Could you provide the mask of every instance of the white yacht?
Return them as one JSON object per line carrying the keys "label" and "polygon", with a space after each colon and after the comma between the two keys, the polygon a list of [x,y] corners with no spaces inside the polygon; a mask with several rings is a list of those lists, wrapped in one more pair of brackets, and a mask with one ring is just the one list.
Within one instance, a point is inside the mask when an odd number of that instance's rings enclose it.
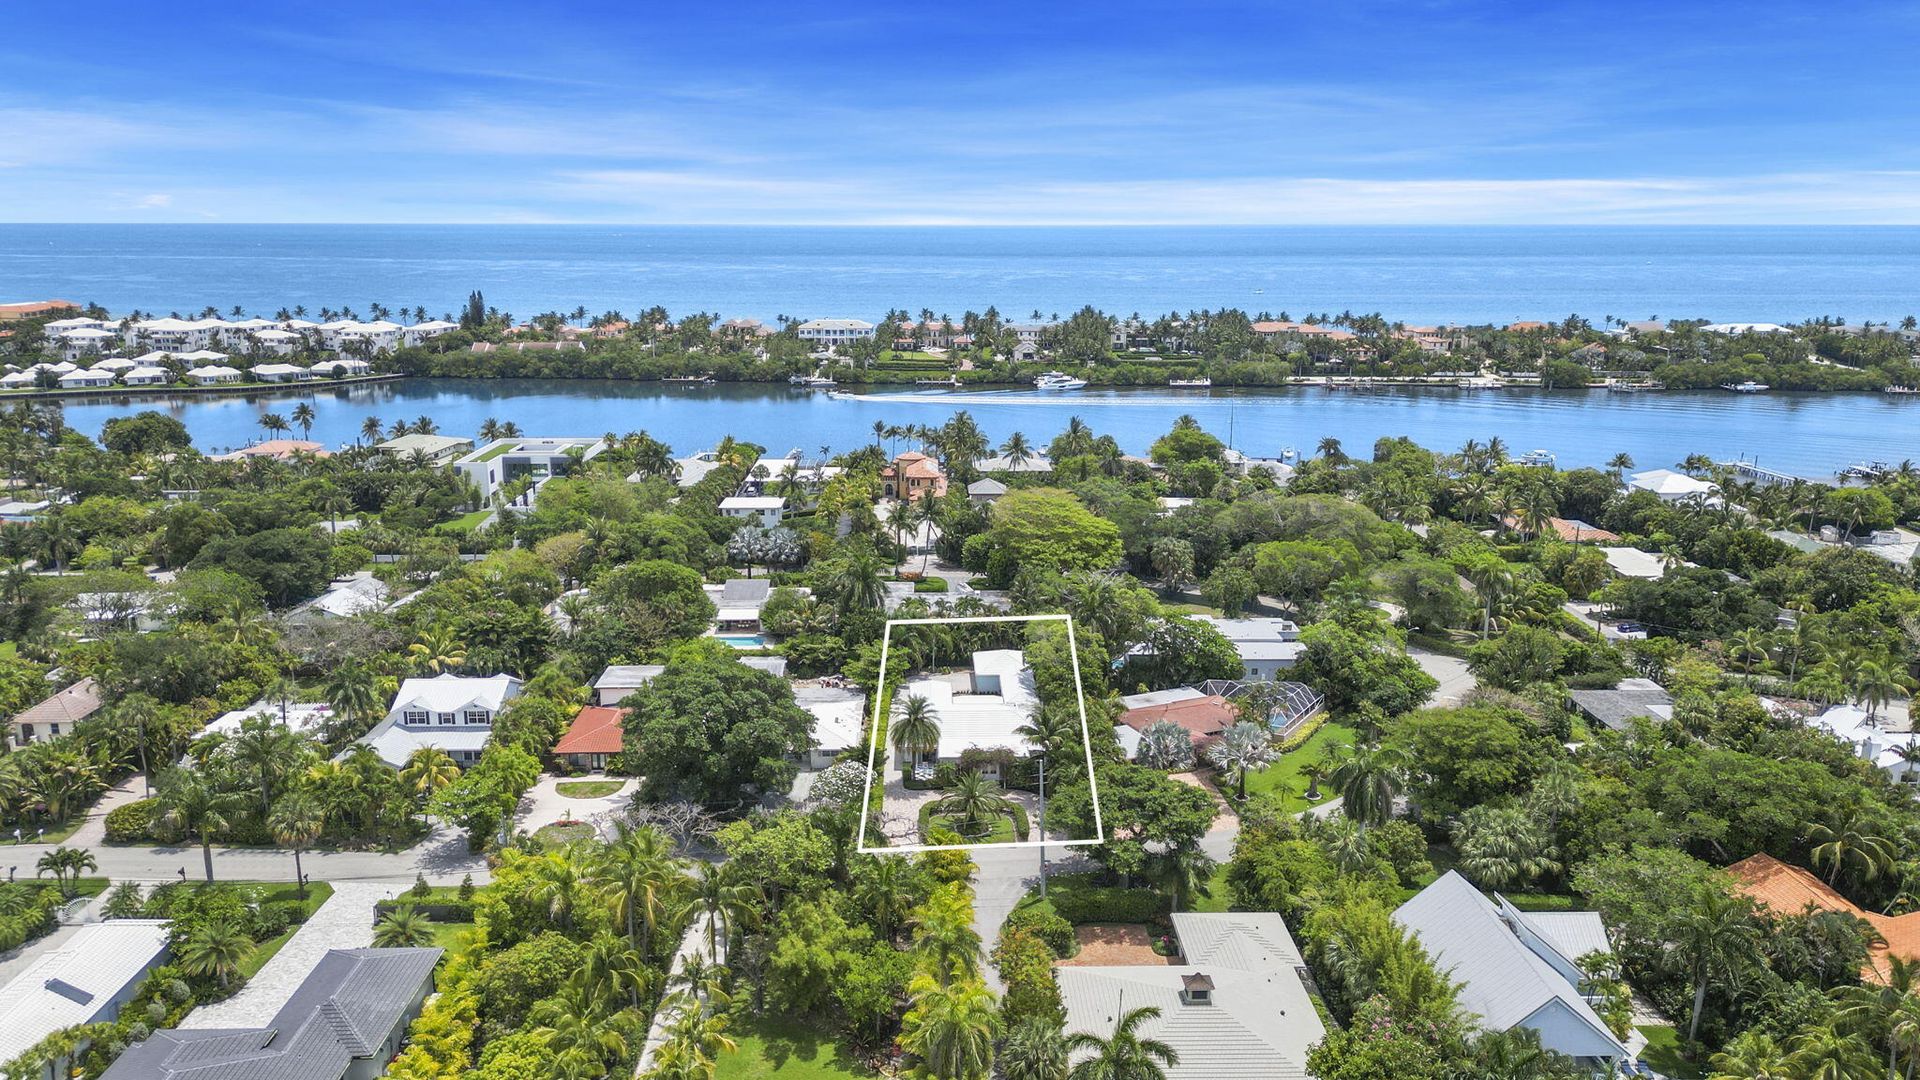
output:
{"label": "white yacht", "polygon": [[1739,393],[1757,393],[1764,392],[1770,389],[1769,384],[1759,383],[1749,379],[1736,384],[1732,383],[1722,384],[1721,389]]}
{"label": "white yacht", "polygon": [[1049,371],[1036,377],[1033,384],[1037,390],[1052,391],[1079,390],[1087,385],[1086,380],[1074,377],[1059,371]]}

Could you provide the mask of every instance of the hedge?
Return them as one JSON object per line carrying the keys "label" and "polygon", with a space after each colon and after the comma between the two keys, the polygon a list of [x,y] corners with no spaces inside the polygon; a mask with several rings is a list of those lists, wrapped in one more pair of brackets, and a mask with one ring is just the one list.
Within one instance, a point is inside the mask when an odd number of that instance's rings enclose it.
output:
{"label": "hedge", "polygon": [[944,593],[948,591],[948,583],[944,578],[933,577],[919,580],[915,582],[913,592],[918,593]]}
{"label": "hedge", "polygon": [[1077,950],[1077,941],[1072,924],[1055,912],[1038,906],[1018,907],[1005,919],[1001,932],[1002,938],[1016,930],[1026,930],[1045,942],[1058,958],[1070,958]]}
{"label": "hedge", "polygon": [[376,922],[394,910],[405,907],[412,907],[418,915],[432,922],[460,923],[473,922],[475,918],[475,905],[473,901],[417,902],[403,894],[400,898],[379,900],[376,904],[374,914]]}
{"label": "hedge", "polygon": [[1331,716],[1324,710],[1305,721],[1288,736],[1277,745],[1276,752],[1283,754],[1293,752],[1302,746],[1327,723]]}
{"label": "hedge", "polygon": [[104,818],[105,841],[109,843],[139,843],[153,838],[151,827],[159,812],[157,799],[147,798],[125,804],[108,812]]}
{"label": "hedge", "polygon": [[1171,898],[1151,889],[1134,889],[1094,884],[1092,873],[1058,875],[1048,880],[1048,898],[1057,914],[1071,924],[1098,923],[1134,923],[1151,922],[1165,919],[1171,911]]}

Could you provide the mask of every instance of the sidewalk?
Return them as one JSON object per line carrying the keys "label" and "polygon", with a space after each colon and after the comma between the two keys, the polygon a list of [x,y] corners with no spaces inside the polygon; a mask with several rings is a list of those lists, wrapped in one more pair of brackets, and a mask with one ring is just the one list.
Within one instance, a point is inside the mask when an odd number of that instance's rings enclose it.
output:
{"label": "sidewalk", "polygon": [[397,895],[404,887],[384,882],[333,882],[334,893],[238,993],[228,999],[194,1009],[179,1026],[185,1029],[246,1028],[263,1026],[269,1022],[330,949],[368,947],[372,941],[375,903]]}

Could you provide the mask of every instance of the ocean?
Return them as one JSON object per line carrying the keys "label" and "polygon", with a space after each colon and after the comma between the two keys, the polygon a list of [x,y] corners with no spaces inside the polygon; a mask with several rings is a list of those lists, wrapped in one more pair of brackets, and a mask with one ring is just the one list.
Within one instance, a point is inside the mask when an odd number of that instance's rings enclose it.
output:
{"label": "ocean", "polygon": [[452,312],[477,288],[491,305],[523,318],[546,310],[710,312],[771,320],[777,316],[878,318],[892,307],[958,316],[993,305],[1010,318],[1063,315],[1089,303],[1120,316],[1237,307],[1252,313],[1375,312],[1410,323],[1497,323],[1568,316],[1789,322],[1822,315],[1884,322],[1920,312],[1920,227],[701,227],[494,225],[0,225],[0,301],[57,298],[100,304],[116,314],[241,308],[252,316],[294,307],[426,309],[433,317]]}

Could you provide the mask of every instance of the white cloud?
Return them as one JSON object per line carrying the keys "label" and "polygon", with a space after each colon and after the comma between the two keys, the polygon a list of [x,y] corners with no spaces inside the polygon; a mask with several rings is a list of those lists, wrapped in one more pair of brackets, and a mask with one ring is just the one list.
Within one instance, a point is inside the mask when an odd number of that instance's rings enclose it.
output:
{"label": "white cloud", "polygon": [[172,195],[164,193],[152,193],[140,197],[135,203],[136,207],[144,209],[162,209],[170,207],[173,201]]}

